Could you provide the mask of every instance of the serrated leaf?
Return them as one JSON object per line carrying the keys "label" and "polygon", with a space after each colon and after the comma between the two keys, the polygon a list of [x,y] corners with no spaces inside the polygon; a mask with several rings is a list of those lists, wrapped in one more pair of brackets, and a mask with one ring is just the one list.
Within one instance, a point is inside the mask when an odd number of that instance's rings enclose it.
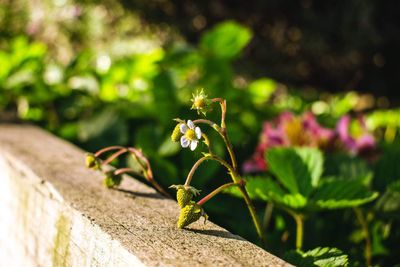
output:
{"label": "serrated leaf", "polygon": [[364,185],[369,185],[371,180],[374,174],[365,161],[360,158],[352,156],[345,154],[332,154],[334,155],[329,155],[327,159],[326,158],[325,173],[323,173],[327,176],[334,176],[341,179],[351,179],[362,180]]}
{"label": "serrated leaf", "polygon": [[[246,181],[246,188],[249,195],[251,199],[255,200],[259,200],[268,201],[269,199],[268,195],[273,192],[277,195],[283,196],[285,194],[278,184],[276,184],[271,178],[265,177],[257,176],[255,177],[243,177]],[[240,190],[236,187],[231,187],[224,191],[237,197],[242,197]]]}
{"label": "serrated leaf", "polygon": [[[283,189],[275,182],[271,178],[265,177],[250,177],[246,179],[246,188],[251,199],[256,200],[269,201],[280,206],[291,209],[295,209],[295,210],[304,208],[307,204],[307,199],[303,196],[299,194],[289,194],[285,193]],[[237,197],[242,197],[240,190],[236,187],[231,187],[224,191]]]}
{"label": "serrated leaf", "polygon": [[216,25],[212,30],[205,33],[201,39],[200,44],[201,49],[208,54],[221,59],[231,59],[237,56],[241,51],[248,43],[252,37],[252,33],[248,28],[244,27],[237,23],[230,21]]}
{"label": "serrated leaf", "polygon": [[323,247],[319,247],[305,252],[299,251],[290,251],[285,255],[285,259],[289,262],[299,267],[313,267],[317,266],[330,267],[337,267],[348,266],[348,256],[340,250],[336,248]]}
{"label": "serrated leaf", "polygon": [[301,194],[307,197],[317,185],[323,169],[323,158],[322,154],[319,150],[311,148],[281,148],[274,148],[267,151],[266,155],[266,159],[270,170],[285,187],[293,194]]}
{"label": "serrated leaf", "polygon": [[399,217],[400,205],[400,180],[399,180],[390,184],[387,188],[385,192],[382,196],[378,201],[376,205],[376,208],[383,213],[392,214],[398,217]]}
{"label": "serrated leaf", "polygon": [[369,202],[375,199],[378,195],[378,193],[370,191],[369,189],[362,185],[359,180],[350,180],[334,179],[336,180],[331,180],[324,183],[316,189],[315,193],[311,196],[311,200],[316,204],[316,208],[323,209],[338,209],[342,208],[355,207]]}

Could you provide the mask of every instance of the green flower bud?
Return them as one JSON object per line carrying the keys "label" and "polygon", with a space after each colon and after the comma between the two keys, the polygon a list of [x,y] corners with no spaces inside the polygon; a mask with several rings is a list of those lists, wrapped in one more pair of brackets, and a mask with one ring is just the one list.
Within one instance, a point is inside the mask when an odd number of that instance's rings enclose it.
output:
{"label": "green flower bud", "polygon": [[195,109],[199,115],[201,112],[205,117],[208,110],[209,112],[210,108],[211,100],[208,99],[206,94],[205,94],[203,89],[202,89],[199,91],[198,89],[196,93],[192,95],[193,97],[191,100],[193,104],[192,103],[191,109]]}
{"label": "green flower bud", "polygon": [[182,208],[186,206],[192,199],[192,198],[200,193],[200,191],[194,188],[195,187],[180,185],[173,185],[169,187],[177,189],[177,196],[176,196],[179,207]]}
{"label": "green flower bud", "polygon": [[186,206],[181,209],[179,219],[177,223],[177,228],[181,229],[198,220],[200,217],[205,215],[205,214],[202,208],[196,202],[192,201],[190,201]]}
{"label": "green flower bud", "polygon": [[171,140],[174,142],[179,142],[181,137],[182,137],[183,134],[181,133],[180,129],[180,125],[184,123],[178,123],[175,127],[171,135]]}
{"label": "green flower bud", "polygon": [[99,170],[101,169],[101,163],[100,159],[95,156],[95,155],[91,153],[87,153],[89,154],[86,154],[86,158],[85,163],[86,163],[86,167],[90,169]]}
{"label": "green flower bud", "polygon": [[106,175],[103,181],[103,183],[107,188],[111,188],[117,186],[121,183],[122,179],[122,176],[120,175],[116,175],[112,172],[114,171],[110,171],[105,173],[105,175]]}

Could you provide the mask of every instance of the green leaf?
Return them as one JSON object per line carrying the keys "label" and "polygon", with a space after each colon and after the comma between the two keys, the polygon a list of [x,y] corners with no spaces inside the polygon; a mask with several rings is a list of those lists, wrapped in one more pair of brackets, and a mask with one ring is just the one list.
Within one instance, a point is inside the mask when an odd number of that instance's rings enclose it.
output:
{"label": "green leaf", "polygon": [[268,101],[270,97],[277,87],[277,83],[274,80],[266,78],[262,78],[254,81],[250,84],[248,88],[252,102],[255,104],[262,104]]}
{"label": "green leaf", "polygon": [[345,154],[333,154],[328,156],[325,163],[325,170],[324,174],[327,176],[332,176],[336,177],[340,179],[354,179],[358,180],[358,179],[362,180],[364,185],[369,185],[373,177],[373,173],[365,161],[357,157],[352,156]]}
{"label": "green leaf", "polygon": [[374,188],[382,192],[386,190],[387,185],[399,179],[400,179],[400,166],[399,162],[400,154],[400,146],[391,145],[383,148],[383,152],[382,155],[376,164],[374,171],[375,175],[373,180]]}
{"label": "green leaf", "polygon": [[266,159],[270,170],[284,186],[288,189],[290,193],[295,194],[299,193],[300,194],[307,197],[317,185],[323,169],[323,158],[322,154],[319,150],[311,148],[274,148],[267,151],[266,155]]}
{"label": "green leaf", "polygon": [[[300,209],[304,208],[307,204],[307,199],[303,196],[299,194],[288,194],[275,182],[271,178],[265,177],[250,177],[246,179],[246,188],[251,199],[256,200],[269,201],[280,206],[291,209]],[[236,187],[231,187],[227,189],[226,188],[225,192],[238,197],[242,197],[240,190]]]}
{"label": "green leaf", "polygon": [[179,143],[177,142],[173,142],[170,137],[171,136],[167,136],[164,141],[160,146],[158,150],[158,154],[163,157],[171,156],[176,154],[180,149],[181,148]]}
{"label": "green leaf", "polygon": [[322,247],[317,247],[317,248],[305,252],[299,251],[290,251],[284,256],[285,260],[299,267],[313,267],[317,266],[330,267],[337,267],[348,266],[348,256],[340,250],[336,248]]}
{"label": "green leaf", "polygon": [[244,27],[237,23],[232,21],[228,21],[217,25],[211,30],[205,33],[202,37],[200,43],[200,47],[204,52],[217,58],[224,59],[228,60],[238,56],[242,49],[247,45],[250,40],[252,36],[251,32],[248,28]]}
{"label": "green leaf", "polygon": [[369,202],[377,198],[378,194],[377,192],[373,192],[361,184],[360,180],[344,180],[334,179],[336,180],[331,180],[324,183],[316,189],[315,193],[311,196],[311,200],[315,203],[316,207],[322,209],[338,209],[342,208],[355,207]]}
{"label": "green leaf", "polygon": [[[258,176],[254,177],[243,177],[246,181],[246,188],[251,199],[256,200],[260,200],[267,201],[269,200],[269,196],[271,192],[282,196],[285,194],[278,184],[277,184],[270,178]],[[237,197],[242,197],[240,190],[236,187],[231,187],[223,191]]]}
{"label": "green leaf", "polygon": [[387,188],[385,192],[382,196],[378,201],[376,205],[376,208],[380,211],[384,213],[395,215],[397,217],[399,217],[400,205],[400,180],[399,180],[390,184]]}

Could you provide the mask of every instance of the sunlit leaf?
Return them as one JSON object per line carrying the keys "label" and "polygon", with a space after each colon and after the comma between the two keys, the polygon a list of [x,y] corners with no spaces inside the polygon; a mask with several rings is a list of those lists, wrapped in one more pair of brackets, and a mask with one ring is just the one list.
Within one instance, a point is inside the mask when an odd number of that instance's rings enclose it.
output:
{"label": "sunlit leaf", "polygon": [[277,84],[274,80],[265,78],[264,78],[253,81],[248,88],[251,99],[252,100],[254,104],[261,104],[267,102],[272,94],[276,89],[277,88]]}
{"label": "sunlit leaf", "polygon": [[355,207],[372,201],[378,197],[378,193],[370,191],[369,189],[362,185],[359,180],[351,180],[333,179],[335,180],[328,181],[319,186],[315,193],[311,196],[311,200],[316,204],[317,208],[326,209],[337,209],[342,208]]}
{"label": "sunlit leaf", "polygon": [[252,37],[252,33],[248,28],[244,27],[237,23],[230,21],[219,24],[209,31],[204,34],[200,42],[200,48],[207,53],[217,58],[226,59],[231,59],[237,56],[241,51],[248,43]]}
{"label": "sunlit leaf", "polygon": [[323,247],[319,247],[305,252],[299,251],[290,251],[284,256],[285,260],[299,267],[314,267],[318,266],[325,267],[337,267],[348,266],[349,263],[348,256],[340,250],[336,248]]}
{"label": "sunlit leaf", "polygon": [[269,166],[270,170],[285,187],[293,194],[299,193],[307,197],[317,185],[323,169],[323,158],[322,154],[319,150],[310,148],[274,148],[267,151],[266,155],[266,159]]}

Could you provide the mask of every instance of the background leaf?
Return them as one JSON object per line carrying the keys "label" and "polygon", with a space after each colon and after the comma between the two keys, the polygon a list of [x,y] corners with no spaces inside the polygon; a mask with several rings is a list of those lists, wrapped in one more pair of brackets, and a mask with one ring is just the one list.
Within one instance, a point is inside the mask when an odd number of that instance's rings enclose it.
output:
{"label": "background leaf", "polygon": [[322,154],[319,150],[310,148],[272,148],[266,152],[266,159],[270,170],[285,187],[293,194],[299,193],[307,197],[318,183],[320,177],[323,169],[323,158]]}
{"label": "background leaf", "polygon": [[346,255],[340,250],[336,248],[324,247],[317,247],[317,248],[305,252],[299,251],[291,251],[287,253],[284,258],[289,262],[299,267],[310,267],[319,266],[328,267],[326,266],[333,267],[337,267],[348,266],[348,256]]}
{"label": "background leaf", "polygon": [[333,209],[353,207],[361,205],[371,201],[375,199],[378,195],[378,193],[370,191],[369,189],[362,185],[360,181],[354,180],[332,180],[322,184],[315,192],[311,197],[312,201],[314,201],[317,207],[323,209]]}
{"label": "background leaf", "polygon": [[205,52],[217,58],[224,59],[231,59],[238,55],[241,51],[248,43],[252,36],[251,31],[247,28],[235,22],[230,21],[219,24],[211,30],[205,33],[201,39],[200,44],[200,48]]}

